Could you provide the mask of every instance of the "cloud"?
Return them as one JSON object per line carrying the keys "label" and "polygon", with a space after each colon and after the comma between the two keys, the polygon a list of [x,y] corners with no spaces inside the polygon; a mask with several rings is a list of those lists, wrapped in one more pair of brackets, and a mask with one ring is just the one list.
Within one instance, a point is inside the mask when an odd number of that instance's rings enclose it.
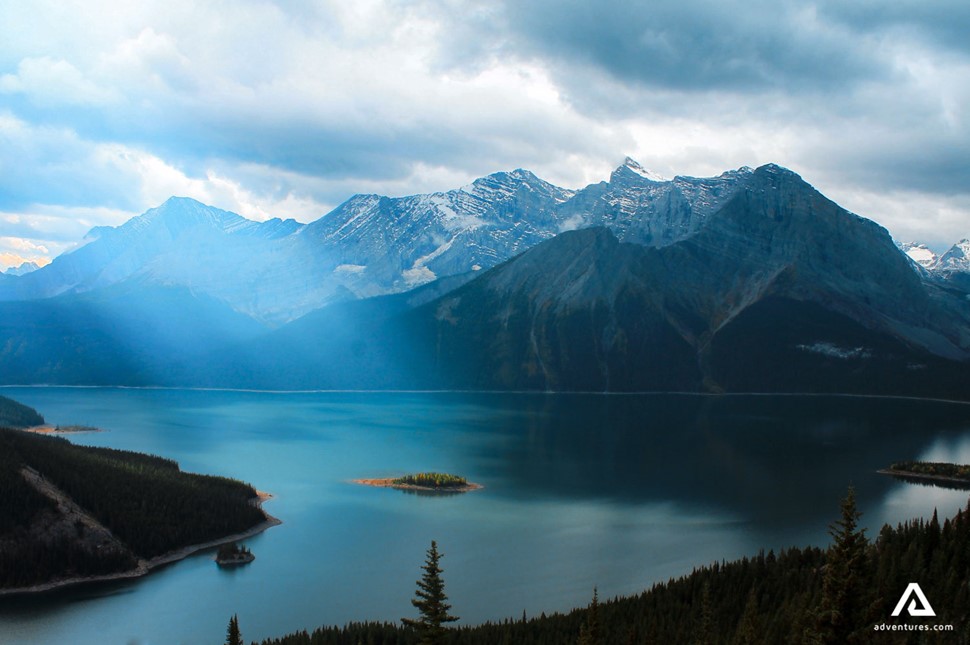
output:
{"label": "cloud", "polygon": [[106,105],[118,99],[117,95],[112,91],[101,88],[83,76],[81,72],[69,62],[62,60],[54,60],[48,57],[26,58],[19,62],[17,73],[0,75],[0,93],[8,94],[19,93],[27,95],[30,100],[45,106],[67,104],[90,105]]}
{"label": "cloud", "polygon": [[567,5],[564,11],[560,2],[542,0],[528,3],[506,2],[505,7],[509,29],[516,37],[515,46],[524,52],[559,61],[564,74],[575,65],[588,65],[605,71],[616,79],[642,86],[708,92],[712,90],[751,92],[781,89],[792,93],[843,88],[856,80],[884,73],[882,66],[868,51],[866,42],[852,42],[850,31],[840,24],[820,20],[812,4],[788,2],[757,2],[734,0],[714,3],[703,0],[664,0],[648,3],[631,0],[609,0],[601,3]]}
{"label": "cloud", "polygon": [[45,265],[50,262],[50,249],[21,238],[0,236],[0,271],[13,267],[17,267],[27,262],[34,262],[41,266]]}
{"label": "cloud", "polygon": [[455,188],[487,173],[521,167],[571,189],[602,179],[628,154],[665,175],[711,175],[736,166],[775,162],[791,167],[824,191],[832,191],[893,230],[913,230],[916,220],[878,198],[889,193],[914,206],[925,197],[927,225],[970,234],[965,171],[970,160],[966,107],[970,102],[970,11],[960,1],[840,2],[658,0],[650,3],[616,0],[597,3],[454,0],[268,1],[66,2],[0,3],[0,23],[11,26],[0,45],[0,211],[62,218],[59,236],[71,235],[70,212],[103,224],[156,205],[172,194],[190,196],[256,219],[274,216],[315,219],[356,192],[403,195]]}

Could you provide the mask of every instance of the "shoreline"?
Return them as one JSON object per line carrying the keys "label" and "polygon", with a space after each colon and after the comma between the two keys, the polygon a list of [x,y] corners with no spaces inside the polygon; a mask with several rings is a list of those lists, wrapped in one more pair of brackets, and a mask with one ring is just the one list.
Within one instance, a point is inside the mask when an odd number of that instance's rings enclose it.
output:
{"label": "shoreline", "polygon": [[[8,589],[0,589],[0,597],[39,594],[85,584],[140,578],[146,576],[155,569],[184,559],[200,551],[253,537],[271,528],[282,524],[281,520],[263,511],[265,520],[245,531],[206,542],[187,546],[146,560],[140,559],[134,569],[113,573],[94,576],[86,576],[57,580],[32,586]],[[262,503],[273,498],[272,494],[257,490],[257,496],[249,501],[262,510]]]}
{"label": "shoreline", "polygon": [[397,484],[393,483],[395,478],[363,478],[350,480],[353,483],[367,486],[385,488],[392,488],[402,490],[411,490],[434,493],[468,492],[483,489],[483,485],[468,481],[465,485],[456,487],[444,487],[440,488],[426,487],[409,484]]}
{"label": "shoreline", "polygon": [[61,426],[47,424],[43,424],[19,429],[22,431],[34,434],[49,435],[70,435],[86,433],[102,433],[107,431],[99,427],[75,425]]}
{"label": "shoreline", "polygon": [[909,480],[941,483],[950,484],[963,489],[970,489],[970,480],[943,475],[938,475],[908,471],[903,471],[887,469],[881,469],[876,471],[879,474],[889,475],[903,479]]}
{"label": "shoreline", "polygon": [[279,395],[300,394],[461,394],[562,395],[645,396],[667,395],[709,397],[817,397],[821,398],[828,397],[922,401],[970,406],[970,399],[957,399],[899,394],[877,394],[834,392],[724,392],[718,393],[694,391],[657,391],[653,390],[641,391],[543,390],[536,389],[524,390],[459,389],[449,388],[425,389],[355,389],[351,388],[323,389],[302,389],[286,390],[251,388],[173,386],[96,385],[33,383],[29,384],[0,384],[0,389],[99,389],[210,392],[234,392]]}

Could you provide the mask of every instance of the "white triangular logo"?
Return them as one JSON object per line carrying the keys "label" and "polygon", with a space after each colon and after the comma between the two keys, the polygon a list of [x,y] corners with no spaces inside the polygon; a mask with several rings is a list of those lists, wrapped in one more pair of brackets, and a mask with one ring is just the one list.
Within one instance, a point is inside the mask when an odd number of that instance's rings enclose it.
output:
{"label": "white triangular logo", "polygon": [[[911,601],[908,607],[906,608],[911,617],[935,617],[935,613],[927,599],[918,584],[914,582],[909,584],[900,599],[892,613],[893,617],[899,616],[906,605],[907,601]],[[917,598],[911,599],[914,594]],[[919,600],[919,605],[916,604]]]}

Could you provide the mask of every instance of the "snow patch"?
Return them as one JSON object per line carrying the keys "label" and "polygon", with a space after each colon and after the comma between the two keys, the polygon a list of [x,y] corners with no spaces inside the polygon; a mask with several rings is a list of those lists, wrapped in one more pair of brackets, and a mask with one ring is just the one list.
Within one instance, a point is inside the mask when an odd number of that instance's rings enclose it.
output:
{"label": "snow patch", "polygon": [[416,286],[436,280],[437,277],[435,273],[425,266],[416,266],[416,267],[402,271],[402,276],[408,286]]}
{"label": "snow patch", "polygon": [[843,360],[856,359],[854,358],[869,359],[872,355],[872,351],[864,347],[848,348],[843,348],[829,342],[817,342],[810,345],[800,344],[796,347],[803,351],[820,354],[826,356]]}
{"label": "snow patch", "polygon": [[333,273],[338,275],[343,274],[360,275],[367,269],[366,265],[346,264],[340,264],[333,271]]}
{"label": "snow patch", "polygon": [[671,181],[670,179],[643,167],[636,161],[629,157],[627,157],[624,162],[624,166],[638,175],[648,180],[660,183]]}
{"label": "snow patch", "polygon": [[898,246],[908,257],[921,266],[927,269],[933,268],[939,261],[939,256],[925,245],[918,243],[901,243]]}
{"label": "snow patch", "polygon": [[559,226],[559,233],[576,230],[585,224],[584,218],[581,214],[576,214],[563,221]]}
{"label": "snow patch", "polygon": [[443,215],[442,222],[449,230],[472,230],[484,226],[485,222],[481,219],[473,215],[467,214],[460,214],[454,210],[453,205],[447,198],[441,195],[432,195],[428,199],[434,206],[437,211]]}

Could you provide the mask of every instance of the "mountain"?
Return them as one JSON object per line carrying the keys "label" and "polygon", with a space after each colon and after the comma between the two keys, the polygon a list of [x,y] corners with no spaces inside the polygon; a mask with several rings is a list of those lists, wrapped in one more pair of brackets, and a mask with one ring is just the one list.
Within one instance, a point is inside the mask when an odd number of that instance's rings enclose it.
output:
{"label": "mountain", "polygon": [[490,268],[563,231],[597,225],[610,226],[622,240],[658,246],[689,236],[747,180],[752,170],[745,168],[708,179],[678,177],[667,181],[628,159],[605,181],[576,192],[559,188],[522,169],[488,175],[458,190],[396,198],[358,194],[308,226],[277,219],[259,223],[185,198],[174,198],[116,228],[102,227],[91,230],[82,246],[57,258],[50,265],[17,280],[0,280],[0,300],[22,300],[93,291],[132,278],[163,286],[181,286],[219,300],[262,323],[277,326],[323,306],[344,300],[397,293],[440,278]]}
{"label": "mountain", "polygon": [[151,385],[164,384],[171,373],[195,357],[222,346],[256,338],[265,331],[264,327],[211,297],[193,294],[183,287],[163,287],[131,280],[99,290],[80,294],[67,294],[47,299],[0,303],[0,383],[35,384]]}
{"label": "mountain", "polygon": [[277,221],[258,224],[189,200],[172,200],[121,227],[98,232],[96,240],[15,283],[69,275],[68,267],[103,266],[54,299],[0,303],[0,382],[123,383],[284,389],[327,388],[466,388],[551,390],[822,391],[901,393],[963,397],[970,349],[970,300],[959,286],[913,264],[879,225],[841,209],[792,172],[775,165],[729,171],[717,177],[663,180],[628,159],[607,181],[573,192],[559,189],[522,170],[491,175],[456,191],[398,198],[359,195],[307,226]]}
{"label": "mountain", "polygon": [[970,304],[917,272],[882,227],[839,208],[789,170],[771,165],[746,173],[746,179],[716,211],[705,215],[694,234],[660,247],[621,241],[611,228],[595,227],[562,233],[444,293],[424,298],[419,291],[323,308],[221,358],[206,358],[205,364],[227,369],[208,373],[212,383],[271,388],[431,388],[600,391],[790,391],[913,394],[965,398],[970,374]]}
{"label": "mountain", "polygon": [[557,208],[559,218],[569,230],[603,225],[611,229],[620,240],[650,246],[663,246],[688,237],[702,228],[707,219],[750,181],[754,171],[746,167],[711,178],[676,177],[669,181],[645,169],[632,159],[628,159],[611,174],[610,181],[592,185],[580,191]]}
{"label": "mountain", "polygon": [[28,261],[23,263],[16,267],[12,267],[3,272],[4,275],[17,276],[21,276],[39,269],[40,267],[37,263]]}
{"label": "mountain", "polygon": [[923,244],[913,243],[904,243],[899,245],[900,249],[915,262],[929,272],[931,276],[939,279],[942,284],[959,289],[970,294],[970,240],[964,239],[954,245],[942,255],[938,255]]}
{"label": "mountain", "polygon": [[[63,294],[92,292],[133,279],[161,286],[182,286],[225,301],[238,310],[248,313],[245,301],[239,302],[232,296],[241,290],[254,291],[259,281],[245,270],[251,266],[250,260],[262,256],[267,246],[298,231],[303,226],[293,220],[273,220],[257,223],[232,213],[204,205],[191,199],[175,197],[118,227],[98,227],[89,232],[81,246],[63,254],[46,267],[21,277],[12,284],[0,284],[0,300],[21,300],[46,298]],[[219,268],[232,266],[234,273]],[[257,293],[245,296],[249,299],[259,297]]]}
{"label": "mountain", "polygon": [[186,198],[174,198],[117,228],[103,227],[92,230],[81,247],[59,257],[47,267],[12,283],[0,283],[0,300],[22,300],[93,291],[131,278],[158,285],[185,287],[210,296],[263,323],[279,325],[312,310],[337,301],[403,291],[436,278],[486,268],[556,234],[560,227],[551,212],[552,206],[573,194],[547,183],[525,170],[489,175],[460,190],[400,198],[359,194],[310,225],[276,219],[258,223]]}
{"label": "mountain", "polygon": [[942,255],[934,266],[933,271],[942,276],[945,281],[967,293],[970,299],[970,240],[964,239],[952,247]]}
{"label": "mountain", "polygon": [[932,269],[939,262],[939,256],[924,244],[920,243],[899,243],[898,245],[901,251],[905,254],[917,264],[928,270]]}

